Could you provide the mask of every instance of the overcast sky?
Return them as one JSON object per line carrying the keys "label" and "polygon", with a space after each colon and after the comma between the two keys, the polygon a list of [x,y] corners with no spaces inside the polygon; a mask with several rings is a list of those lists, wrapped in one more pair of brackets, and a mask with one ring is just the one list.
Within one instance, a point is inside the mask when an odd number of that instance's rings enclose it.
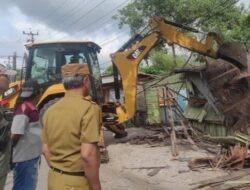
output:
{"label": "overcast sky", "polygon": [[111,17],[120,9],[131,1],[125,0],[49,0],[0,0],[0,51],[0,56],[3,56],[11,54],[16,51],[18,55],[22,56],[24,52],[24,45],[28,37],[24,35],[23,36],[22,31],[30,32],[30,28],[34,33],[38,32],[40,34],[34,38],[37,42],[42,41],[54,41],[58,40],[62,41],[67,40],[81,40],[94,41],[102,47],[101,53],[99,56],[101,67],[105,67],[106,63],[110,62],[109,54],[116,51],[129,37],[128,29],[124,28],[120,30],[116,22]]}
{"label": "overcast sky", "polygon": [[[120,9],[132,0],[0,0],[0,56],[11,55],[15,50],[19,56],[22,56],[24,52],[24,45],[27,39],[27,36],[23,35],[22,31],[28,32],[31,30],[40,34],[35,37],[36,41],[75,40],[87,40],[94,41],[102,47],[101,53],[99,56],[101,67],[105,67],[110,60],[109,54],[116,51],[129,37],[129,33],[127,28],[119,29],[116,22],[111,17],[116,14],[118,9]],[[249,6],[250,0],[240,0]]]}

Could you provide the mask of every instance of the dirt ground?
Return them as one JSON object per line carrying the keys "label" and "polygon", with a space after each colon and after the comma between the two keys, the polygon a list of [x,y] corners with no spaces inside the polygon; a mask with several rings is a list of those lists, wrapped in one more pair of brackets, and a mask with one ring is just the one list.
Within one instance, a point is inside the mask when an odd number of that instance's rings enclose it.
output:
{"label": "dirt ground", "polygon": [[[218,176],[226,175],[225,171],[208,169],[197,171],[190,171],[187,165],[187,161],[193,158],[209,155],[206,151],[202,150],[194,151],[184,146],[180,147],[180,155],[174,159],[171,154],[170,146],[158,147],[151,147],[148,145],[131,145],[128,143],[124,143],[127,139],[117,140],[113,139],[111,132],[105,132],[105,136],[108,146],[108,150],[110,159],[109,163],[101,165],[100,173],[103,190],[187,190],[192,189],[192,184],[200,181]],[[39,173],[39,181],[37,190],[47,190],[46,185],[48,168],[43,159]],[[150,133],[149,131],[139,128],[131,128],[133,129],[128,129],[129,137],[144,134]],[[148,174],[154,169],[139,169],[145,167],[159,167],[164,167],[155,175],[151,177]],[[8,178],[5,190],[11,190],[12,182],[12,175],[10,174]]]}

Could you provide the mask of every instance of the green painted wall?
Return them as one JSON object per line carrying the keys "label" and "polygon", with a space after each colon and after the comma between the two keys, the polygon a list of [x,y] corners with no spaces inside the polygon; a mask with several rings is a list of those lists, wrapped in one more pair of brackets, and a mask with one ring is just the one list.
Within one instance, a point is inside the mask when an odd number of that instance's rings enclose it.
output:
{"label": "green painted wall", "polygon": [[157,123],[161,123],[161,117],[159,104],[158,93],[157,88],[151,88],[145,91],[145,95],[147,110],[147,123],[152,124]]}

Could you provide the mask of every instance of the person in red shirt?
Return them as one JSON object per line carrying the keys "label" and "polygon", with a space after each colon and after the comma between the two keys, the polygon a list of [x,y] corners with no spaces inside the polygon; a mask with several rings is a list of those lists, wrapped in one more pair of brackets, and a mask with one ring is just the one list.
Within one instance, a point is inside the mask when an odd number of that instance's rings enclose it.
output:
{"label": "person in red shirt", "polygon": [[13,147],[13,151],[12,156],[14,179],[13,190],[34,190],[36,189],[38,173],[38,165],[42,149],[40,137],[40,133],[42,128],[39,119],[39,113],[35,106],[39,97],[39,86],[37,82],[33,80],[25,82],[22,88],[22,91],[17,101],[15,108],[13,120],[11,128],[11,136]]}

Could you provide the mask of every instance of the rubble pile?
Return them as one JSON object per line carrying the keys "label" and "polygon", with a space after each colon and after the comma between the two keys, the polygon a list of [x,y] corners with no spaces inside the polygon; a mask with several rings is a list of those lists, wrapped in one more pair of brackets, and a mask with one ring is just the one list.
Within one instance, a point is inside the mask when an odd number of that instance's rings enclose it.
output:
{"label": "rubble pile", "polygon": [[207,82],[209,88],[214,97],[216,106],[220,112],[224,115],[224,119],[225,125],[246,133],[248,128],[250,127],[250,73],[247,71],[242,71],[228,62],[220,60],[215,62],[208,65],[205,71],[205,75]]}

